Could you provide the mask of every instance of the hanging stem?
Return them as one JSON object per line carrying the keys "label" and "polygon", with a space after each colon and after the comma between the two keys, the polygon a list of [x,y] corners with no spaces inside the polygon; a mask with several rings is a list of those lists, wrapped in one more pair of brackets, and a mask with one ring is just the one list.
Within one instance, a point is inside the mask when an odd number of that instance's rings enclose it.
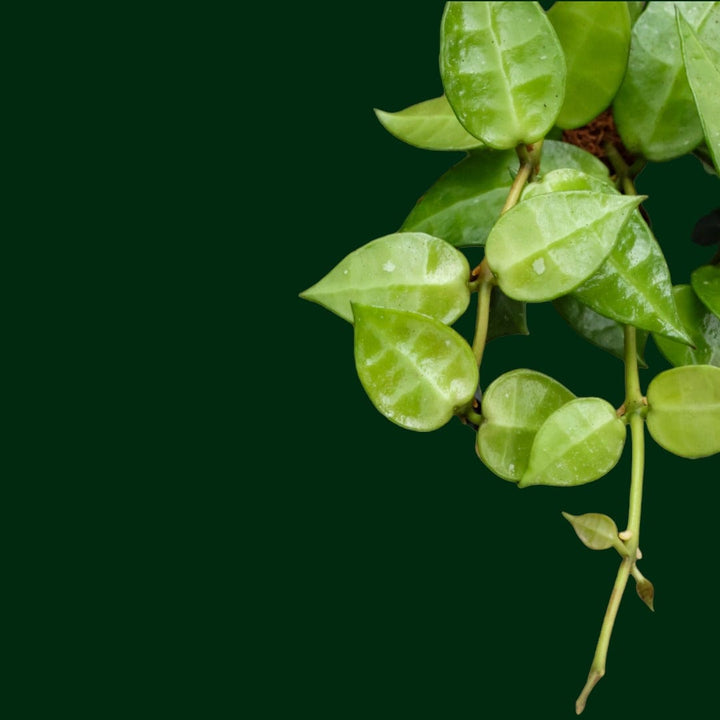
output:
{"label": "hanging stem", "polygon": [[475,330],[472,347],[477,362],[478,368],[481,364],[487,338],[487,334],[489,321],[489,312],[491,295],[494,284],[494,277],[486,263],[481,263],[480,268],[482,273],[478,287],[478,304]]}
{"label": "hanging stem", "polygon": [[637,360],[637,347],[635,327],[625,326],[625,383],[626,393],[625,406],[630,417],[630,426],[632,446],[632,461],[629,505],[626,548],[628,552],[621,561],[603,621],[598,641],[586,684],[576,702],[576,714],[582,713],[590,693],[605,673],[608,648],[618,610],[630,575],[634,572],[639,542],[644,466],[644,421],[642,410],[644,405],[640,387]]}

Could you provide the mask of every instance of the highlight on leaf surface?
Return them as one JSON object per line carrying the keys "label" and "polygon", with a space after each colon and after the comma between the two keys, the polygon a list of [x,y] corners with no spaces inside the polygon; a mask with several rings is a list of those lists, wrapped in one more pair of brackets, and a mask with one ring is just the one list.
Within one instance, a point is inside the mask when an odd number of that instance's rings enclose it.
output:
{"label": "highlight on leaf surface", "polygon": [[478,382],[478,369],[472,349],[457,332],[435,319],[416,313],[353,303],[355,334],[355,361],[359,378],[371,402],[385,417],[404,428],[417,431],[431,431],[447,423],[456,411],[472,401]]}
{"label": "highlight on leaf surface", "polygon": [[515,148],[519,143],[531,143],[542,139],[552,127],[563,102],[565,90],[565,61],[561,45],[553,28],[539,4],[534,2],[447,2],[441,23],[440,68],[445,93],[458,118],[467,131],[491,147],[499,149]]}
{"label": "highlight on leaf surface", "polygon": [[563,512],[563,516],[572,526],[581,542],[590,549],[599,550],[609,549],[621,542],[618,537],[618,530],[616,524],[609,516],[597,513],[589,513],[578,516]]}
{"label": "highlight on leaf surface", "polygon": [[349,254],[319,282],[301,294],[302,298],[322,305],[349,322],[353,320],[351,304],[355,302],[405,310],[421,313],[450,324],[463,314],[469,303],[470,293],[468,283],[470,272],[468,261],[462,253],[441,239],[419,232],[394,233],[374,240]]}
{"label": "highlight on leaf surface", "polygon": [[396,112],[390,112],[374,109],[376,116],[385,129],[398,139],[410,145],[423,149],[441,151],[458,151],[482,148],[482,141],[468,133],[458,120],[446,97],[442,96],[421,102]]}
{"label": "highlight on leaf surface", "polygon": [[532,485],[573,486],[594,481],[608,473],[615,465],[621,456],[626,437],[626,427],[618,418],[614,409],[606,400],[590,397],[571,400],[553,413],[538,430],[532,445],[528,467],[519,484],[520,488]]}
{"label": "highlight on leaf surface", "polygon": [[530,302],[542,302],[567,294],[572,291],[597,270],[610,253],[631,213],[645,196],[629,197],[601,192],[573,191],[550,193],[524,200],[501,216],[491,231],[486,244],[486,258],[503,291],[510,297]]}
{"label": "highlight on leaf surface", "polygon": [[647,391],[648,411],[646,419],[649,433],[657,443],[670,452],[686,458],[700,458],[720,452],[720,368],[707,365],[696,365],[672,368],[657,375],[650,383]]}
{"label": "highlight on leaf surface", "polygon": [[477,432],[476,450],[479,457],[490,470],[503,479],[518,482],[525,472],[529,460],[531,447],[537,431],[552,413],[575,397],[568,389],[547,375],[527,369],[518,369],[504,374],[493,381],[487,389],[482,400],[482,423]]}

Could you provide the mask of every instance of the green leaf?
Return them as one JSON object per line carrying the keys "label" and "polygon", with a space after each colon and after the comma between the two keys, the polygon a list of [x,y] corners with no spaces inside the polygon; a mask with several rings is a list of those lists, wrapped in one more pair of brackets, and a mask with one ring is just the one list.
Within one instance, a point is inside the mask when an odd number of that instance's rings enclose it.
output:
{"label": "green leaf", "polygon": [[[401,230],[423,232],[442,238],[456,247],[484,245],[491,229],[499,216],[512,183],[512,172],[518,170],[519,164],[516,152],[483,150],[471,154],[449,170],[423,195],[403,223]],[[580,148],[567,143],[547,140],[543,143],[542,158],[542,167],[545,172],[562,167],[574,168],[609,181],[609,170],[600,160]]]}
{"label": "green leaf", "polygon": [[562,104],[564,94],[565,64],[562,48],[550,23],[539,4],[534,2],[447,2],[441,24],[440,69],[446,96],[463,126],[473,135],[483,140],[488,146],[500,149],[514,148],[521,143],[531,143],[542,139],[552,127]]}
{"label": "green leaf", "polygon": [[417,431],[431,431],[447,423],[456,410],[471,402],[478,384],[478,369],[472,349],[458,333],[435,319],[416,313],[362,305],[353,303],[355,331],[355,361],[359,378],[372,403],[387,418],[404,428]]}
{"label": "green leaf", "polygon": [[720,318],[720,265],[706,265],[697,269],[692,273],[691,282],[693,289],[698,297],[704,304],[716,317]]}
{"label": "green leaf", "polygon": [[625,4],[627,4],[631,21],[631,25],[635,23],[645,8],[648,2],[642,1],[630,1]]}
{"label": "green leaf", "polygon": [[[688,81],[693,95],[708,150],[713,160],[715,169],[720,169],[720,67],[714,62],[707,48],[701,43],[691,27],[676,8],[676,20],[681,39],[682,52]],[[717,62],[717,52],[712,54]],[[718,23],[718,17],[713,22]]]}
{"label": "green leaf", "polygon": [[550,300],[570,292],[597,270],[610,252],[631,212],[645,197],[627,197],[600,192],[574,191],[548,194],[524,200],[501,216],[491,231],[486,244],[486,258],[502,290],[513,299],[535,302]]}
{"label": "green leaf", "polygon": [[[599,269],[573,291],[575,297],[593,310],[620,323],[659,333],[686,343],[690,341],[682,326],[673,297],[670,273],[661,249],[638,209],[636,209],[620,232],[617,242]],[[618,194],[611,184],[575,170],[565,169],[551,172],[545,175],[542,182],[529,184],[522,198],[534,197],[547,192],[578,190],[591,190]]]}
{"label": "green leaf", "polygon": [[515,151],[487,151],[470,155],[452,168],[437,181],[418,202],[404,222],[401,229],[407,231],[420,231],[441,237],[454,246],[483,246],[491,228],[498,218],[512,183],[510,169],[519,167]]}
{"label": "green leaf", "polygon": [[581,542],[590,549],[599,550],[609,549],[619,543],[618,530],[614,521],[607,515],[596,513],[589,513],[578,516],[563,512],[563,516],[572,526]]}
{"label": "green leaf", "polygon": [[674,366],[691,365],[711,365],[720,366],[720,319],[715,315],[699,300],[691,286],[687,285],[680,285],[673,288],[673,293],[681,321],[694,347],[690,347],[653,333],[653,339],[664,357]]}
{"label": "green leaf", "polygon": [[477,138],[469,134],[460,123],[444,95],[408,107],[398,112],[387,112],[377,109],[373,110],[385,129],[398,139],[410,145],[424,149],[440,151],[459,151],[479,148],[483,145]]}
{"label": "green leaf", "polygon": [[479,457],[490,470],[502,478],[515,482],[521,479],[526,470],[532,445],[536,432],[553,412],[574,398],[573,394],[561,384],[544,374],[526,369],[520,369],[506,373],[495,380],[487,389],[482,400],[482,410],[483,422],[478,429],[476,449]]}
{"label": "green leaf", "polygon": [[626,436],[625,424],[619,420],[613,407],[603,399],[590,397],[572,400],[554,412],[539,429],[532,446],[528,468],[520,482],[519,487],[534,485],[573,486],[591,482],[607,474],[615,465],[621,456]]}
{"label": "green leaf", "polygon": [[[616,321],[599,314],[579,301],[572,295],[566,295],[554,300],[553,305],[557,311],[578,334],[588,341],[624,361],[624,326]],[[644,358],[644,350],[648,336],[647,331],[638,330],[636,335],[638,362],[641,367],[647,367]]]}
{"label": "green leaf", "polygon": [[657,375],[651,382],[647,390],[648,412],[646,419],[649,433],[657,443],[670,452],[686,458],[700,458],[720,452],[720,368],[707,365],[696,365],[670,369]]}
{"label": "green leaf", "polygon": [[319,282],[301,294],[302,298],[318,303],[350,322],[353,318],[351,303],[355,302],[418,312],[450,324],[463,314],[469,303],[470,292],[468,286],[470,268],[465,256],[443,240],[423,233],[396,233],[374,240],[349,254]]}
{"label": "green leaf", "polygon": [[526,303],[512,299],[505,295],[500,288],[496,286],[492,290],[490,302],[489,318],[486,343],[496,338],[511,335],[529,335],[526,314]]}
{"label": "green leaf", "polygon": [[584,125],[594,118],[610,105],[622,81],[626,69],[631,35],[630,15],[626,2],[570,2],[558,1],[546,12],[556,32],[564,52],[567,68],[565,99],[556,121],[560,128],[576,128]]}
{"label": "green leaf", "polygon": [[675,19],[676,6],[703,43],[720,53],[720,5],[715,2],[650,2],[633,27],[627,72],[613,103],[614,116],[618,130],[627,148],[655,161],[667,160],[690,152],[702,141],[703,133],[692,93],[686,76]]}

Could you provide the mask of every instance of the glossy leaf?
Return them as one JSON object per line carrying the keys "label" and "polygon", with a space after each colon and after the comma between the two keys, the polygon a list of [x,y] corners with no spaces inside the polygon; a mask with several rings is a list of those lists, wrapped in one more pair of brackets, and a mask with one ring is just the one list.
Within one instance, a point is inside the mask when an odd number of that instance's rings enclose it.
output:
{"label": "glossy leaf", "polygon": [[703,303],[716,317],[720,318],[720,265],[706,265],[697,269],[692,273],[691,280],[692,287],[698,297]]}
{"label": "glossy leaf", "polygon": [[[421,198],[403,223],[401,230],[423,232],[442,238],[456,247],[484,245],[491,229],[499,216],[512,183],[512,173],[518,169],[518,160],[515,151],[494,151],[484,150],[469,155],[443,175]],[[582,149],[568,143],[546,140],[543,145],[542,156],[542,171],[547,172],[560,168],[574,168],[600,178],[609,179],[608,169],[600,160]]]}
{"label": "glossy leaf", "polygon": [[[588,341],[624,361],[624,326],[616,321],[599,314],[579,301],[572,295],[567,295],[553,300],[553,305],[558,312],[579,335]],[[644,358],[644,350],[648,336],[648,331],[638,330],[636,336],[638,355],[638,362],[641,367],[647,367]]]}
{"label": "glossy leaf", "polygon": [[401,229],[407,231],[420,231],[441,237],[454,246],[477,246],[484,245],[488,234],[499,216],[512,182],[510,170],[518,167],[517,154],[512,151],[487,151],[470,155],[452,168],[435,183],[418,202],[404,222]]}
{"label": "glossy leaf", "polygon": [[699,300],[691,286],[687,285],[680,285],[673,288],[674,297],[682,324],[695,347],[690,347],[653,333],[653,338],[660,351],[667,360],[675,366],[704,364],[720,366],[720,320]]}
{"label": "glossy leaf", "polygon": [[[671,277],[662,250],[641,215],[636,209],[620,232],[617,243],[599,269],[573,291],[575,297],[593,310],[620,323],[660,333],[683,342],[689,341],[678,316],[673,297]],[[566,169],[551,172],[544,176],[542,181],[528,186],[523,197],[532,197],[548,192],[576,190],[593,190],[612,193],[617,192],[612,185],[576,170]]]}
{"label": "glossy leaf", "polygon": [[667,160],[689,152],[702,141],[703,133],[692,93],[686,76],[675,18],[676,6],[704,44],[720,53],[720,5],[715,2],[650,2],[633,27],[627,72],[613,103],[614,118],[619,132],[625,144],[631,151],[638,152],[655,161]]}
{"label": "glossy leaf", "polygon": [[302,298],[318,303],[350,322],[353,318],[351,303],[355,302],[418,312],[435,318],[450,325],[467,309],[470,293],[468,286],[470,270],[466,257],[443,240],[423,233],[397,233],[374,240],[349,254],[319,282],[301,294]]}
{"label": "glossy leaf", "polygon": [[372,403],[387,418],[404,428],[419,431],[432,431],[448,422],[456,410],[471,402],[478,383],[478,369],[472,349],[458,333],[435,319],[407,311],[353,304],[355,331],[355,361],[359,378]]}
{"label": "glossy leaf", "polygon": [[551,25],[541,7],[536,2],[447,2],[441,24],[440,69],[446,96],[463,126],[473,135],[484,141],[488,146],[500,149],[514,148],[520,143],[531,143],[542,139],[552,127],[562,104],[564,94],[565,62],[561,46]]}
{"label": "glossy leaf", "polygon": [[410,145],[424,149],[442,151],[459,151],[479,148],[483,145],[477,138],[469,134],[460,123],[444,95],[408,107],[398,112],[388,112],[376,109],[374,111],[378,119],[385,129],[398,139]]}
{"label": "glossy leaf", "polygon": [[567,67],[565,99],[556,121],[560,128],[576,128],[584,125],[594,118],[610,105],[622,81],[625,72],[630,44],[631,28],[630,15],[626,2],[572,2],[558,1],[546,12],[556,32],[564,52]]}
{"label": "glossy leaf", "polygon": [[516,299],[534,302],[550,300],[570,292],[597,270],[610,252],[631,212],[642,201],[642,197],[627,197],[600,192],[575,191],[552,193],[524,200],[500,217],[489,235],[486,246],[486,258],[503,292]]}
{"label": "glossy leaf", "polygon": [[[720,169],[720,65],[715,63],[686,20],[676,10],[678,27],[681,39],[682,53],[688,81],[694,98],[701,125],[703,129],[706,146],[713,160],[715,169]],[[714,22],[720,22],[717,17]],[[717,52],[714,58],[717,62]]]}
{"label": "glossy leaf", "polygon": [[648,412],[646,419],[649,433],[657,443],[667,450],[682,457],[697,458],[720,452],[720,368],[707,365],[696,365],[670,369],[656,376],[651,382],[647,390]]}
{"label": "glossy leaf", "polygon": [[500,288],[496,286],[492,289],[486,343],[496,338],[511,335],[529,335],[526,313],[526,303],[512,299],[505,295]]}
{"label": "glossy leaf", "polygon": [[505,479],[518,482],[526,471],[532,445],[536,432],[553,412],[574,398],[573,394],[561,384],[544,374],[526,369],[520,369],[506,373],[498,378],[488,387],[482,400],[482,411],[483,421],[478,430],[476,447],[478,455],[486,466],[497,475]]}
{"label": "glossy leaf", "polygon": [[563,512],[563,516],[572,526],[581,542],[590,549],[599,550],[609,549],[619,542],[617,525],[609,516],[598,513],[588,513],[578,516]]}
{"label": "glossy leaf", "polygon": [[615,465],[621,456],[626,436],[626,426],[619,420],[613,407],[605,400],[590,397],[572,400],[554,412],[538,430],[532,446],[528,467],[519,484],[520,488],[535,485],[573,486],[591,482],[607,474]]}

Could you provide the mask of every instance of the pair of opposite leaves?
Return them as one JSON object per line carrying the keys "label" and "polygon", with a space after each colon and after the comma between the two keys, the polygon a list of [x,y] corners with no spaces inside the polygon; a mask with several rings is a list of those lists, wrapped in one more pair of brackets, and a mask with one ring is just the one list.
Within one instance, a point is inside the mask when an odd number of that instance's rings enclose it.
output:
{"label": "pair of opposite leaves", "polygon": [[[482,408],[483,422],[478,429],[476,450],[483,463],[499,477],[518,483],[520,487],[538,484],[565,486],[587,483],[602,477],[616,464],[623,450],[626,434],[625,425],[610,404],[599,398],[576,398],[569,390],[553,379],[535,371],[521,369],[506,373],[491,383],[483,397]],[[720,368],[699,365],[674,368],[659,374],[650,383],[647,394],[648,410],[646,418],[649,432],[658,444],[674,454],[689,458],[697,458],[720,452]]]}
{"label": "pair of opposite leaves", "polygon": [[716,90],[720,73],[720,4],[704,2],[652,2],[637,19],[635,4],[619,2],[556,2],[546,15],[536,2],[448,2],[441,23],[440,67],[445,93],[453,111],[468,135],[499,149],[535,142],[546,136],[555,123],[562,128],[580,127],[612,104],[621,137],[628,148],[653,160],[666,160],[691,151],[705,140],[717,169],[720,158],[720,102]]}

